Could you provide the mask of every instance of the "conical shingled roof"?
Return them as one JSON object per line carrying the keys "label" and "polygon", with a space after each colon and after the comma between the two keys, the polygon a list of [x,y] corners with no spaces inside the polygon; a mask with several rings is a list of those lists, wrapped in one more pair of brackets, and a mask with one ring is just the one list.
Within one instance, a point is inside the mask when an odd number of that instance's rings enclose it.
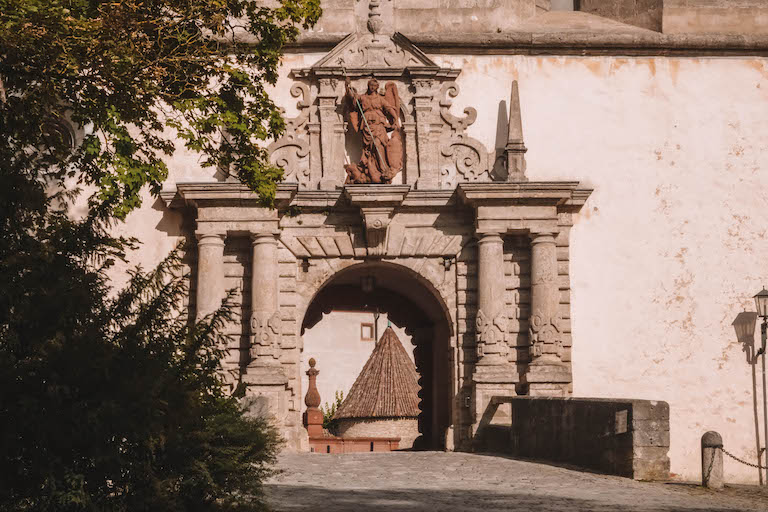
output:
{"label": "conical shingled roof", "polygon": [[349,393],[335,414],[334,418],[387,418],[416,417],[420,414],[418,393],[420,389],[418,382],[418,375],[414,364],[410,359],[405,349],[392,328],[388,327],[375,347],[364,367],[351,388]]}

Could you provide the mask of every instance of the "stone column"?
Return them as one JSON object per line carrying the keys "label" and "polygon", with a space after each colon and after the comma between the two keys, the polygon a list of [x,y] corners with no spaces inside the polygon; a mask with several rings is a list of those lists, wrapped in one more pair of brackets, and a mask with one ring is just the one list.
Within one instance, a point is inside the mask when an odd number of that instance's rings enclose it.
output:
{"label": "stone column", "polygon": [[256,405],[257,415],[269,418],[278,427],[284,426],[288,416],[288,380],[281,363],[281,352],[282,322],[278,305],[278,277],[277,241],[275,233],[269,232],[252,233],[251,307],[251,340],[250,355],[251,361],[242,379],[248,386],[247,394]]}
{"label": "stone column", "polygon": [[225,234],[221,233],[197,233],[198,243],[197,279],[196,296],[196,316],[198,320],[216,311],[221,305],[226,295],[223,254]]}
{"label": "stone column", "polygon": [[550,232],[532,233],[531,252],[531,316],[529,321],[530,351],[530,361],[526,381],[529,385],[529,393],[534,396],[538,395],[561,396],[566,394],[571,378],[569,367],[561,361],[562,351],[562,319],[559,312],[559,289],[557,279],[557,263],[555,233]]}
{"label": "stone column", "polygon": [[478,356],[477,367],[496,366],[507,363],[508,347],[506,343],[507,319],[505,308],[505,289],[503,247],[503,240],[498,233],[483,234],[478,242],[478,307],[476,321]]}
{"label": "stone column", "polygon": [[486,429],[491,425],[499,424],[509,425],[511,410],[510,405],[506,404],[494,409],[490,404],[493,396],[514,396],[516,392],[515,385],[519,380],[516,367],[508,362],[507,328],[508,320],[505,297],[505,283],[503,253],[503,240],[498,233],[484,233],[479,235],[478,248],[478,301],[476,319],[477,360],[473,376],[472,410],[474,443],[476,447],[483,447]]}
{"label": "stone column", "polygon": [[278,277],[277,240],[272,232],[252,234],[251,313],[251,329],[252,339],[251,356],[256,366],[271,366],[280,367],[280,344],[282,332],[282,322],[278,308]]}

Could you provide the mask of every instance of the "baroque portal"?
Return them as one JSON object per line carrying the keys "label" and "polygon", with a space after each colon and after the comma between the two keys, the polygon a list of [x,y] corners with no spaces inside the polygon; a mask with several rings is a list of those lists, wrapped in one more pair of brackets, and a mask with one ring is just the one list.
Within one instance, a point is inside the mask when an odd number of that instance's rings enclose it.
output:
{"label": "baroque portal", "polygon": [[[525,152],[517,82],[510,83],[506,144],[489,148],[467,133],[479,113],[469,106],[460,115],[452,111],[453,99],[459,96],[460,69],[439,66],[400,34],[391,33],[373,1],[367,32],[351,34],[312,67],[293,70],[291,93],[298,101],[299,116],[288,119],[286,135],[269,146],[272,161],[285,170],[285,181],[278,188],[276,209],[261,208],[254,194],[235,181],[181,184],[164,198],[195,221],[198,241],[192,304],[198,316],[214,310],[230,289],[242,315],[229,329],[233,340],[228,361],[233,388],[238,385],[280,428],[292,450],[307,450],[307,433],[301,423],[301,383],[302,333],[318,315],[339,303],[376,300],[397,309],[421,352],[421,428],[429,432],[431,446],[447,449],[471,449],[492,397],[518,394],[564,396],[571,392],[569,238],[572,214],[579,211],[591,193],[576,182],[529,182],[526,177]],[[366,293],[360,282],[372,278],[377,286]],[[354,162],[349,156],[357,143],[360,155]],[[490,421],[504,420],[501,408]]]}

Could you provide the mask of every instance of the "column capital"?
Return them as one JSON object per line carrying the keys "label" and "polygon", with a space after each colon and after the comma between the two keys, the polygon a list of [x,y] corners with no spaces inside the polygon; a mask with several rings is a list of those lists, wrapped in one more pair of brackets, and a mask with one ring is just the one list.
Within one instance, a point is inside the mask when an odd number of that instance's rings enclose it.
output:
{"label": "column capital", "polygon": [[546,243],[555,243],[555,239],[559,233],[553,230],[549,230],[545,231],[530,232],[531,244]]}
{"label": "column capital", "polygon": [[476,232],[476,237],[479,243],[499,243],[503,242],[502,234],[497,231],[485,231],[481,232]]}
{"label": "column capital", "polygon": [[204,231],[202,232],[198,230],[194,233],[198,241],[198,245],[224,245],[224,241],[226,237],[226,232],[212,232]]}
{"label": "column capital", "polygon": [[269,231],[251,232],[250,235],[252,245],[256,245],[266,243],[272,244],[272,243],[276,244],[281,231],[274,230],[276,231]]}

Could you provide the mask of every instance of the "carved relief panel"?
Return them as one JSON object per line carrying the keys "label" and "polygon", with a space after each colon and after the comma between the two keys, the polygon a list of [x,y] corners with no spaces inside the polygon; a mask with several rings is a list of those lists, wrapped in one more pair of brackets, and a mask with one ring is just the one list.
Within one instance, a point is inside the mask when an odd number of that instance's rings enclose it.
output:
{"label": "carved relief panel", "polygon": [[[450,189],[463,182],[524,181],[524,152],[516,84],[512,84],[507,146],[489,149],[480,141],[468,135],[467,130],[477,119],[478,111],[468,106],[460,116],[451,111],[453,100],[461,92],[455,80],[460,75],[460,69],[440,67],[399,33],[385,36],[386,30],[370,33],[351,34],[311,68],[292,70],[291,77],[297,80],[289,92],[298,99],[299,115],[286,120],[286,134],[269,147],[272,162],[285,170],[286,181],[298,183],[301,189],[332,190],[349,183],[404,183],[423,190]],[[510,163],[514,167],[511,174],[506,170]],[[378,26],[379,18],[373,17],[373,25]]]}

